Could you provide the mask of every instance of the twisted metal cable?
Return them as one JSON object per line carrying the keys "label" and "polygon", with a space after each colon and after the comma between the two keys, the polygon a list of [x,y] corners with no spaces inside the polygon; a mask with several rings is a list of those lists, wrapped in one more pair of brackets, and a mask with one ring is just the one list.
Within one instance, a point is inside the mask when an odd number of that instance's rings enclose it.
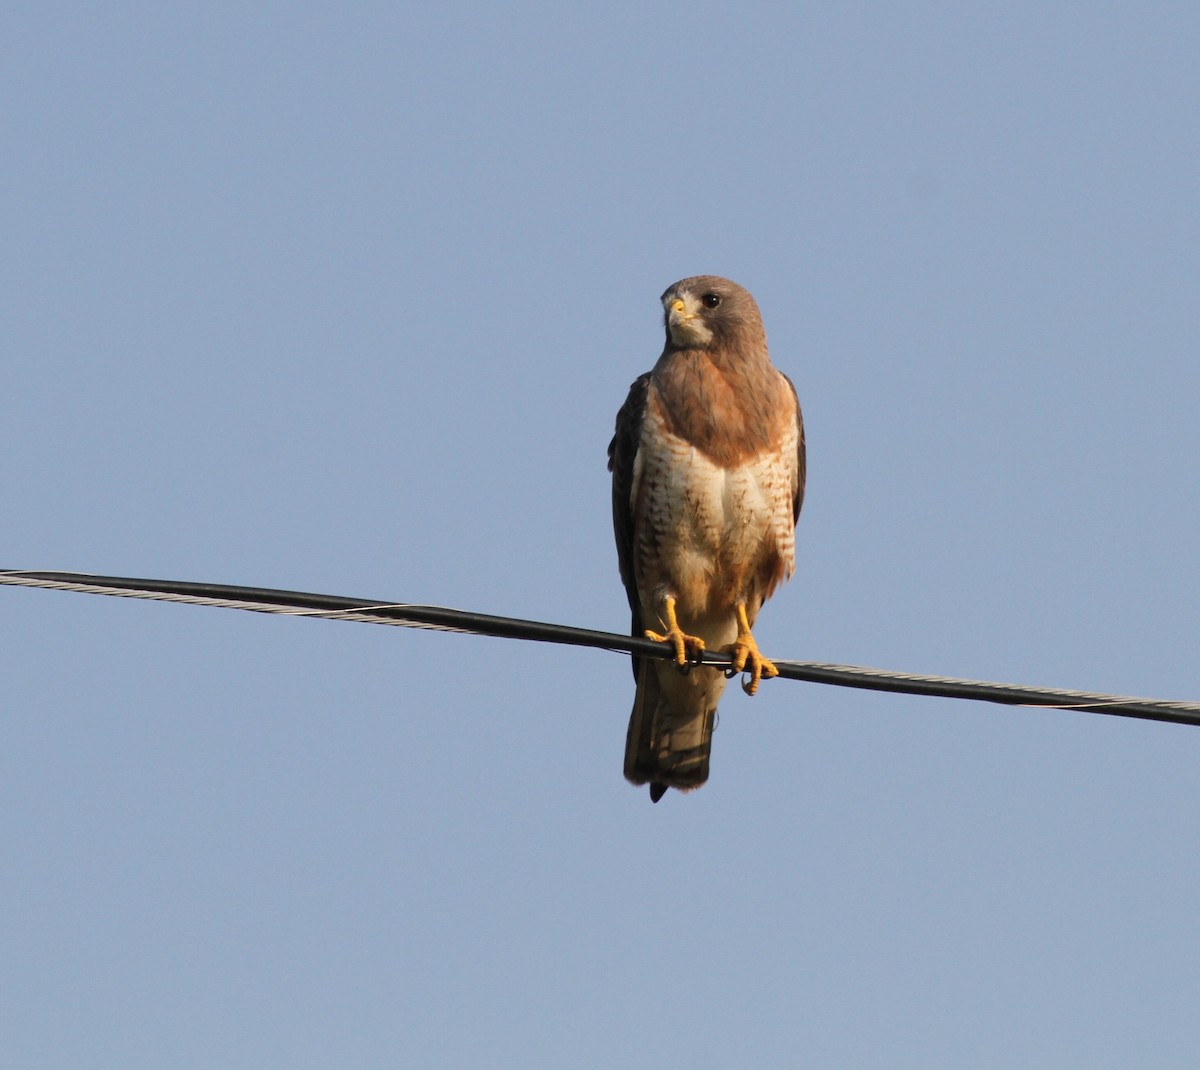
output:
{"label": "twisted metal cable", "polygon": [[[667,658],[673,656],[667,645],[640,637],[440,607],[242,586],[24,570],[0,570],[0,584],[202,605],[289,616],[307,616],[589,647],[647,657]],[[979,700],[999,704],[1104,714],[1181,724],[1200,725],[1200,703],[1151,699],[910,673],[848,665],[781,660],[773,660],[781,678],[836,686],[947,698]],[[705,650],[697,663],[730,671],[729,655]]]}

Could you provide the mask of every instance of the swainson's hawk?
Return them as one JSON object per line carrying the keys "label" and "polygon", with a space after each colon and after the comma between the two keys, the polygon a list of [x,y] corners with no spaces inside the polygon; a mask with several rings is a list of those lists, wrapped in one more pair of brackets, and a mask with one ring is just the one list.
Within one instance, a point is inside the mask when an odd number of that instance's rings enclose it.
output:
{"label": "swainson's hawk", "polygon": [[669,787],[687,790],[706,782],[716,707],[726,683],[722,671],[688,665],[699,649],[729,650],[737,670],[750,673],[743,689],[754,695],[761,678],[777,675],[776,667],[760,653],[751,631],[761,605],[794,570],[794,526],[801,507],[805,478],[805,441],[799,404],[791,381],[771,364],[759,310],[751,294],[729,279],[699,275],[676,283],[663,294],[667,344],[653,369],[635,380],[617,417],[615,435],[609,447],[609,468],[613,475],[613,512],[620,570],[632,612],[632,633],[671,644],[675,661],[633,658],[636,691],[628,733],[624,773],[633,784],[648,783],[655,803]]}

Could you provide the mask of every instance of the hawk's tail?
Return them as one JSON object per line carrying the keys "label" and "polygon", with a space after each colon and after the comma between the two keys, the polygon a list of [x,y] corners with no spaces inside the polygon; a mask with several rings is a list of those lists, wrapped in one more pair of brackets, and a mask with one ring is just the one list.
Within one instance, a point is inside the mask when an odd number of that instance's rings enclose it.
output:
{"label": "hawk's tail", "polygon": [[637,687],[627,735],[624,776],[634,784],[650,783],[651,800],[657,802],[670,786],[684,791],[698,787],[708,779],[711,743],[716,711],[716,701],[724,687],[724,678],[718,671],[694,666],[685,678],[674,667],[663,662],[642,661],[639,667]]}

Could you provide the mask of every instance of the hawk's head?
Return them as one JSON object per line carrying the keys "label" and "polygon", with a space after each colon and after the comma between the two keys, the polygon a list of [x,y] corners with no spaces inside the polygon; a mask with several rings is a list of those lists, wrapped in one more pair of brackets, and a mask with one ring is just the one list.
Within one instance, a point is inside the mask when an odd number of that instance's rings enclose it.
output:
{"label": "hawk's head", "polygon": [[664,307],[668,349],[697,349],[726,348],[736,352],[748,352],[765,347],[765,334],[756,302],[749,292],[736,283],[720,277],[706,275],[687,278],[674,284],[665,291],[661,299]]}

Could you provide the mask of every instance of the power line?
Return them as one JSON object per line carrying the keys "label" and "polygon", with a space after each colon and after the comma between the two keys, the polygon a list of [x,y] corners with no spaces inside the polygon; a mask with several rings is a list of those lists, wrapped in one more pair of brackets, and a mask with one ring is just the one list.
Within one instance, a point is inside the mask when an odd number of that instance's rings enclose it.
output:
{"label": "power line", "polygon": [[[433,606],[403,604],[339,596],[230,585],[103,576],[65,572],[0,570],[0,584],[203,605],[290,616],[307,616],[589,647],[649,657],[666,658],[672,656],[666,645],[639,637]],[[1200,726],[1200,703],[1161,700],[908,673],[855,666],[773,659],[781,678],[830,685],[926,696],[976,700],[1009,705],[1088,712]],[[729,655],[706,650],[698,663],[729,671]]]}

